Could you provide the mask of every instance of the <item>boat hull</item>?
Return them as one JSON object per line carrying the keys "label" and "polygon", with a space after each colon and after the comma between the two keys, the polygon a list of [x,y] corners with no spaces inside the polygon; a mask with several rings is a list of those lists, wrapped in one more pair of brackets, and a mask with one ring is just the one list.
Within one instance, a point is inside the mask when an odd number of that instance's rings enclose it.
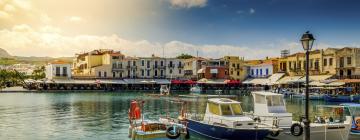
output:
{"label": "boat hull", "polygon": [[353,101],[353,97],[349,96],[344,96],[340,95],[334,96],[328,95],[324,95],[324,100],[330,102],[351,102]]}
{"label": "boat hull", "polygon": [[227,139],[225,140],[238,139],[261,140],[265,138],[269,133],[271,131],[264,129],[256,129],[258,130],[252,129],[236,129],[217,126],[206,124],[197,121],[191,120],[187,120],[188,122],[188,128],[190,131],[190,133],[193,132],[197,133],[208,138],[215,139]]}

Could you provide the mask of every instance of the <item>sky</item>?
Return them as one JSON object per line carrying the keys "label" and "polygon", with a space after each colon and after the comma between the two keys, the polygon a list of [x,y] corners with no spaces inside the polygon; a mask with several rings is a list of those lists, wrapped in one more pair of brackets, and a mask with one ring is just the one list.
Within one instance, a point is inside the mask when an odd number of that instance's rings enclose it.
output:
{"label": "sky", "polygon": [[77,53],[85,52],[95,49],[112,49],[120,51],[129,56],[150,56],[154,54],[160,56],[173,57],[182,53],[186,53],[194,55],[198,52],[199,56],[218,58],[228,54],[242,57],[246,59],[261,59],[267,57],[275,57],[280,55],[280,50],[287,49],[294,53],[302,50],[299,40],[302,34],[308,30],[317,38],[313,49],[321,49],[331,47],[359,47],[360,25],[360,1],[356,0],[218,0],[74,0],[0,0],[0,47],[8,51],[11,55],[24,56],[48,56],[52,57],[73,56]]}

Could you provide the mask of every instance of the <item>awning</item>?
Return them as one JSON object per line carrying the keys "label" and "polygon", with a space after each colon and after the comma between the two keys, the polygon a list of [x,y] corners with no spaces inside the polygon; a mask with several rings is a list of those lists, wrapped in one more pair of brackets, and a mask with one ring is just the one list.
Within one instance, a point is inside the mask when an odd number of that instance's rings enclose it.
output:
{"label": "awning", "polygon": [[111,80],[106,79],[102,80],[99,80],[100,85],[101,83],[106,84],[126,84],[126,82],[122,80]]}
{"label": "awning", "polygon": [[302,82],[306,82],[300,78],[304,77],[302,76],[286,76],[282,78],[276,82],[274,83],[277,84],[290,84]]}
{"label": "awning", "polygon": [[276,74],[272,74],[268,79],[268,81],[269,85],[273,85],[281,78],[286,74],[284,73],[274,73]]}
{"label": "awning", "polygon": [[225,79],[209,79],[203,78],[198,81],[197,82],[197,83],[206,84],[225,84]]}
{"label": "awning", "polygon": [[[312,75],[310,76],[309,77],[309,81],[323,81],[328,79],[332,77],[334,75]],[[305,76],[300,79],[300,80],[305,81],[306,80],[306,76]]]}
{"label": "awning", "polygon": [[197,72],[198,74],[205,73],[205,68],[201,68],[203,69],[199,69]]}
{"label": "awning", "polygon": [[165,79],[124,79],[124,82],[128,84],[170,84],[171,82],[169,80]]}
{"label": "awning", "polygon": [[252,79],[248,79],[243,82],[244,84],[248,84],[261,85],[270,85],[269,79],[265,78],[254,78]]}
{"label": "awning", "polygon": [[224,82],[227,84],[232,85],[240,84],[240,80],[225,80]]}

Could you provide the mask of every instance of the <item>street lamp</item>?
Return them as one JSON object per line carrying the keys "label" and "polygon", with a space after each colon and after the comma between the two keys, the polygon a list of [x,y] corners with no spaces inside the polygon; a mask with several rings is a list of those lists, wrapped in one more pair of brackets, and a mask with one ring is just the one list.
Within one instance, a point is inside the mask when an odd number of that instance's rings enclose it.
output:
{"label": "street lamp", "polygon": [[313,44],[315,40],[315,39],[312,34],[308,31],[304,34],[303,34],[300,41],[301,41],[303,48],[306,52],[306,75],[305,92],[306,97],[305,104],[305,118],[303,121],[303,122],[305,126],[305,140],[310,140],[310,129],[309,112],[309,86],[308,88],[309,80],[309,52],[312,48]]}

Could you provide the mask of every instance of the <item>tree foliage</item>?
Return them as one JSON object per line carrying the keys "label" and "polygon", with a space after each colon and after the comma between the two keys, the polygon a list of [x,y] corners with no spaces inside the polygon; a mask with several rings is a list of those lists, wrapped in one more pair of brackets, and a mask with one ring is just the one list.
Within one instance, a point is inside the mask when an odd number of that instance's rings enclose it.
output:
{"label": "tree foliage", "polygon": [[182,53],[182,54],[176,57],[176,58],[181,59],[189,59],[195,57],[189,54],[186,54]]}

